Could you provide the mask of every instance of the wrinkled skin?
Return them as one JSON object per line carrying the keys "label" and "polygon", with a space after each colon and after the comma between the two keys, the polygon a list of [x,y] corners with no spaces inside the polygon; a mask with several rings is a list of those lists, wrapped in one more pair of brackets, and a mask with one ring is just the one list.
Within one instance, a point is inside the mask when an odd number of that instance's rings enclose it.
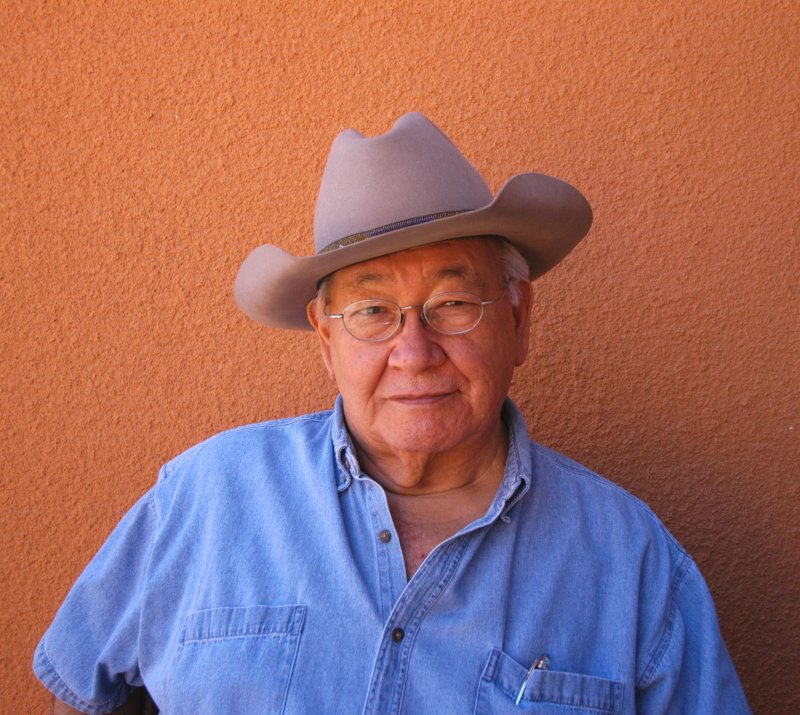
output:
{"label": "wrinkled skin", "polygon": [[444,242],[392,254],[338,270],[331,278],[328,312],[340,312],[351,303],[365,298],[385,298],[404,306],[422,304],[433,295],[445,291],[469,291],[487,300],[503,296],[499,302],[486,306],[483,318],[473,331],[460,335],[441,335],[422,323],[417,309],[408,312],[404,326],[390,340],[374,343],[360,342],[348,334],[340,320],[322,318],[313,300],[309,307],[309,319],[318,332],[323,360],[330,376],[343,396],[345,417],[361,457],[384,487],[399,494],[422,494],[450,490],[469,482],[500,456],[505,459],[505,433],[499,413],[507,393],[515,367],[522,364],[527,354],[530,301],[530,284],[519,282],[520,302],[515,308],[505,288],[495,241],[477,238]]}

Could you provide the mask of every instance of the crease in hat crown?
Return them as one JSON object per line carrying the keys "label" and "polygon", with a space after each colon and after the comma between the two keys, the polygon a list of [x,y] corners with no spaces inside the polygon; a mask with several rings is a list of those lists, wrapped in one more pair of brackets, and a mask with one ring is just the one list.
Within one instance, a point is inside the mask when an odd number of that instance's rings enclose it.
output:
{"label": "crease in hat crown", "polygon": [[340,133],[333,142],[322,179],[315,212],[314,227],[315,248],[318,255],[333,243],[394,224],[408,222],[417,218],[478,209],[491,201],[492,194],[477,170],[468,162],[449,139],[431,122],[420,113],[410,113],[399,118],[387,134],[369,138],[352,129]]}
{"label": "crease in hat crown", "polygon": [[439,128],[420,113],[409,113],[399,118],[387,133],[369,138],[350,128],[334,138],[322,177],[314,218],[314,256],[295,256],[270,243],[256,247],[243,262],[233,287],[236,304],[251,318],[268,326],[295,329],[311,329],[305,309],[321,278],[347,266],[387,254],[450,239],[474,236],[501,236],[514,245],[527,260],[533,279],[554,267],[581,239],[591,227],[592,211],[580,191],[559,179],[534,172],[512,176],[494,197],[479,173]]}

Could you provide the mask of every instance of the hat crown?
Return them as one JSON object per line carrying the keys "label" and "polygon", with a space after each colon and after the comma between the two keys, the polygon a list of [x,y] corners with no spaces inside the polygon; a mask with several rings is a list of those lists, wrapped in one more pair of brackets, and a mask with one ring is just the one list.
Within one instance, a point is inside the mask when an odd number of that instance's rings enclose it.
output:
{"label": "hat crown", "polygon": [[409,113],[398,119],[390,131],[369,139],[351,128],[342,132],[334,139],[322,179],[316,207],[314,223],[315,250],[319,253],[332,243],[353,235],[399,222],[439,213],[478,209],[492,201],[492,194],[481,176],[452,143],[430,120],[418,113]]}

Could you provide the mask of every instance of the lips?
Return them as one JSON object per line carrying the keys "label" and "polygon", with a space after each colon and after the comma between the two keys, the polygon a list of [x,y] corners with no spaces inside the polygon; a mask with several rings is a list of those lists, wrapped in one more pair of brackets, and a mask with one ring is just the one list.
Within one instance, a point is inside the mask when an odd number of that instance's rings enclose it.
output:
{"label": "lips", "polygon": [[404,393],[392,395],[388,399],[402,404],[413,405],[428,405],[437,403],[453,395],[455,391],[436,391],[434,392],[422,392]]}

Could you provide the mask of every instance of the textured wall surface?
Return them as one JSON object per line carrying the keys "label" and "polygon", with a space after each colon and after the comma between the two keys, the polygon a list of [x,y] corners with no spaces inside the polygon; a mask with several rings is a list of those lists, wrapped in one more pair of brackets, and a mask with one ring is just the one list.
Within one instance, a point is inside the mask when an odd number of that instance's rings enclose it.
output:
{"label": "textured wall surface", "polygon": [[333,399],[311,336],[262,329],[234,310],[230,288],[239,263],[254,245],[270,240],[295,253],[308,253],[315,194],[331,138],[344,127],[383,133],[403,111],[420,109],[442,126],[496,188],[512,173],[536,169],[572,181],[590,197],[597,218],[590,236],[560,267],[536,283],[532,355],[516,376],[512,394],[526,413],[533,436],[593,467],[648,501],[697,560],[713,591],[729,647],[756,713],[800,713],[798,506],[799,439],[798,196],[800,9],[796,2],[730,0],[448,1],[209,2],[198,3],[101,2],[4,2],[0,11],[0,261],[2,268],[2,486],[0,712],[45,712],[47,699],[29,670],[33,648],[73,580],[128,506],[154,481],[159,464],[213,432],[245,422],[328,407]]}

